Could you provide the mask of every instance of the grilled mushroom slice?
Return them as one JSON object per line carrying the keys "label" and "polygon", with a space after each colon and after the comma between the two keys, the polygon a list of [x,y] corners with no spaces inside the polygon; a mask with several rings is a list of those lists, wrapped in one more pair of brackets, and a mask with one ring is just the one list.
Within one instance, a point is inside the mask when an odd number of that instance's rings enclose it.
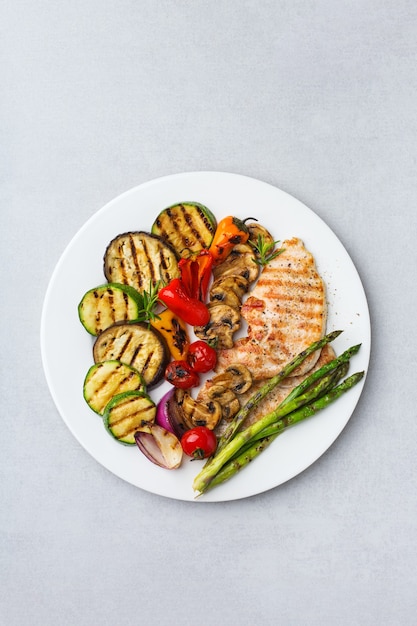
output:
{"label": "grilled mushroom slice", "polygon": [[182,400],[182,409],[184,412],[187,419],[191,421],[194,426],[205,426],[210,429],[213,430],[222,418],[222,408],[219,402],[216,401],[200,402],[196,400],[186,391]]}
{"label": "grilled mushroom slice", "polygon": [[[231,275],[221,276],[215,280],[214,280],[210,288],[210,296],[212,300],[215,300],[217,295],[226,292],[232,292],[241,300],[249,288],[249,280],[238,274],[229,274]],[[222,298],[216,298],[220,300]]]}
{"label": "grilled mushroom slice", "polygon": [[239,309],[242,303],[242,301],[233,291],[229,290],[220,289],[216,289],[213,293],[213,291],[210,292],[210,302],[216,303],[220,303],[228,305],[236,309]]}
{"label": "grilled mushroom slice", "polygon": [[168,401],[168,416],[169,422],[176,436],[180,439],[186,431],[194,427],[194,425],[188,417],[183,409],[183,400],[187,392],[179,388],[176,388],[173,394]]}
{"label": "grilled mushroom slice", "polygon": [[248,368],[244,364],[236,363],[238,364],[233,364],[228,367],[222,372],[213,377],[211,382],[215,385],[224,385],[236,394],[242,394],[248,391],[252,385],[252,375]]}
{"label": "grilled mushroom slice", "polygon": [[209,303],[208,307],[210,311],[210,321],[204,326],[198,326],[194,328],[194,332],[197,337],[208,342],[209,344],[214,345],[218,348],[229,348],[233,347],[233,335],[239,329],[241,320],[239,310],[226,304]]}
{"label": "grilled mushroom slice", "polygon": [[237,275],[227,275],[229,276],[220,277],[212,283],[210,290],[210,301],[213,302],[226,304],[235,308],[240,308],[243,296],[248,289],[248,280],[241,276]]}
{"label": "grilled mushroom slice", "polygon": [[221,384],[214,384],[209,386],[205,394],[205,401],[214,401],[220,404],[222,411],[222,417],[227,420],[229,420],[237,414],[240,409],[240,403],[234,392],[226,386]]}
{"label": "grilled mushroom slice", "polygon": [[249,284],[257,279],[259,272],[259,266],[255,263],[253,249],[248,243],[235,245],[224,262],[214,267],[213,274],[215,280],[221,276],[238,275],[243,277],[248,280]]}
{"label": "grilled mushroom slice", "polygon": [[261,237],[265,244],[269,245],[274,243],[274,239],[270,232],[263,226],[258,223],[254,222],[255,223],[248,223],[246,224],[249,231],[249,240],[255,244],[257,244],[259,235]]}

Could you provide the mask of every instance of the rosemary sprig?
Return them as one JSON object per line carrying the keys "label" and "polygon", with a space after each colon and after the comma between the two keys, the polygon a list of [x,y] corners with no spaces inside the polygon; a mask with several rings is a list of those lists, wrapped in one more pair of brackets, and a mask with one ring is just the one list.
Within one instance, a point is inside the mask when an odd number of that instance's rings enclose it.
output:
{"label": "rosemary sprig", "polygon": [[138,320],[150,323],[152,321],[156,319],[160,319],[159,315],[155,312],[157,305],[161,302],[158,297],[159,291],[162,285],[162,281],[157,281],[155,284],[150,281],[149,286],[149,290],[145,290],[140,293],[140,307],[138,316]]}
{"label": "rosemary sprig", "polygon": [[263,234],[258,234],[256,243],[249,240],[248,242],[252,247],[255,251],[256,255],[254,259],[255,263],[263,267],[267,265],[271,261],[285,251],[283,248],[275,249],[275,248],[280,242],[279,240],[268,242]]}

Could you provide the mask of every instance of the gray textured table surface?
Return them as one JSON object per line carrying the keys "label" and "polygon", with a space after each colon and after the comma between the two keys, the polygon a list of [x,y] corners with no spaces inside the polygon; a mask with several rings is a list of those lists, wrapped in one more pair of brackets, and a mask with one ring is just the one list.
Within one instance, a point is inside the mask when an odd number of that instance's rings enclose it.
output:
{"label": "gray textured table surface", "polygon": [[[1,7],[2,57],[1,271],[2,275],[1,373],[2,423],[0,502],[1,557],[0,622],[4,626],[191,625],[411,626],[417,622],[416,403],[415,373],[417,142],[417,9],[414,1],[215,1],[29,2],[4,2]],[[334,445],[312,467],[281,487],[243,501],[202,505],[166,499],[125,484],[89,457],[67,429],[53,404],[41,366],[39,335],[41,307],[50,276],[65,246],[91,214],[121,192],[155,177],[190,170],[230,171],[256,177],[284,189],[316,211],[342,240],[360,272],[370,304],[374,347],[366,387],[351,421]]]}

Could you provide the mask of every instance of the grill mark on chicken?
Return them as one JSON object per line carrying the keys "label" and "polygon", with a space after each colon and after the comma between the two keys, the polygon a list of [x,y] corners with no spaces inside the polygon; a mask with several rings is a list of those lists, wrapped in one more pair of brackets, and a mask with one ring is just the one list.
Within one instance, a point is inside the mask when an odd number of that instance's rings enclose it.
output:
{"label": "grill mark on chicken", "polygon": [[[232,348],[219,350],[216,371],[221,371],[234,362],[239,362],[247,366],[255,380],[270,378],[281,370],[283,366],[311,343],[321,338],[324,334],[326,321],[326,305],[324,284],[316,268],[314,258],[299,238],[293,238],[282,243],[284,251],[265,267],[251,295],[242,306],[241,313],[248,325],[247,336],[237,340]],[[318,359],[319,354],[312,354],[293,375],[308,371]]]}

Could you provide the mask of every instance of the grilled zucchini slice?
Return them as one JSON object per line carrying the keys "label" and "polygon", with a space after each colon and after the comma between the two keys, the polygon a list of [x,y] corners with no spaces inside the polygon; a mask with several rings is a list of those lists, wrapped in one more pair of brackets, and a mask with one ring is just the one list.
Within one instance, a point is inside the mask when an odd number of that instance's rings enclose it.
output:
{"label": "grilled zucchini slice", "polygon": [[135,440],[134,436],[137,431],[141,430],[154,423],[156,415],[156,405],[146,393],[139,391],[130,391],[118,394],[111,399],[107,405],[104,412],[103,419],[104,424],[108,432],[118,441],[126,445],[135,445]]}
{"label": "grilled zucchini slice", "polygon": [[115,283],[109,283],[99,286],[86,292],[82,298],[78,306],[78,310],[79,318],[84,327],[91,335],[96,336],[113,324],[117,322],[137,319],[139,315],[141,303],[139,294],[135,289],[129,286]]}
{"label": "grilled zucchini slice", "polygon": [[169,350],[163,337],[156,329],[150,328],[144,323],[117,323],[104,330],[97,338],[93,347],[93,358],[96,363],[112,360],[117,360],[130,366],[140,373],[147,388],[154,386],[161,380],[170,358]]}
{"label": "grilled zucchini slice", "polygon": [[83,388],[84,398],[92,410],[101,415],[103,415],[106,406],[111,399],[116,395],[125,391],[136,390],[145,391],[144,381],[138,371],[126,364],[124,364],[117,360],[103,362],[97,363],[90,367],[85,378]]}
{"label": "grilled zucchini slice", "polygon": [[151,230],[152,233],[159,236],[166,242],[171,245],[179,256],[187,255],[198,252],[205,248],[209,247],[213,238],[217,225],[216,219],[212,212],[205,206],[199,203],[193,202],[185,202],[173,205],[165,209],[159,214],[154,223]]}
{"label": "grilled zucchini slice", "polygon": [[141,231],[121,233],[109,243],[104,254],[104,273],[107,281],[130,285],[140,293],[148,291],[159,282],[168,283],[172,279],[179,276],[177,256],[173,248],[156,235]]}

